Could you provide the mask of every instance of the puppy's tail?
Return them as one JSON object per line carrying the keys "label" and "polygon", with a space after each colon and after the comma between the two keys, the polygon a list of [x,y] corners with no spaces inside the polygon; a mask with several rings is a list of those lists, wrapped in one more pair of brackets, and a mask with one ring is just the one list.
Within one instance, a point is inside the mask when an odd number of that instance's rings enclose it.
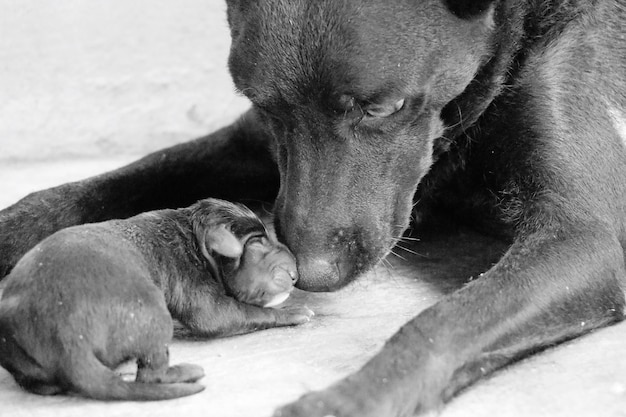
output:
{"label": "puppy's tail", "polygon": [[193,382],[171,383],[147,383],[132,381],[125,381],[121,377],[98,361],[96,357],[92,357],[88,369],[81,367],[75,367],[72,375],[68,375],[74,390],[80,394],[94,399],[112,401],[118,400],[125,401],[151,401],[172,399],[196,394],[204,390],[204,386]]}

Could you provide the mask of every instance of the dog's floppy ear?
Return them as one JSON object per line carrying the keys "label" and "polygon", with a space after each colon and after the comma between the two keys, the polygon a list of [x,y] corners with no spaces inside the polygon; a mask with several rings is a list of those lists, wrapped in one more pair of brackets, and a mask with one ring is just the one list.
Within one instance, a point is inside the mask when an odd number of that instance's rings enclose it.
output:
{"label": "dog's floppy ear", "polygon": [[448,9],[456,16],[462,19],[470,19],[484,15],[487,12],[491,10],[491,7],[497,0],[443,0]]}
{"label": "dog's floppy ear", "polygon": [[203,233],[198,236],[202,252],[206,258],[210,259],[211,257],[209,251],[213,251],[223,256],[231,258],[239,258],[243,252],[243,246],[239,240],[229,229],[226,224],[219,224],[210,227]]}

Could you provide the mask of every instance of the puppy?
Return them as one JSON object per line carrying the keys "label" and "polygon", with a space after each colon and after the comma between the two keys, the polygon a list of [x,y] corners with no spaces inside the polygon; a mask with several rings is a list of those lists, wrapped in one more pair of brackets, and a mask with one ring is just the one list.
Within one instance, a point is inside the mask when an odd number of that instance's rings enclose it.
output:
{"label": "puppy", "polygon": [[[7,283],[0,305],[0,364],[12,374],[19,385],[31,392],[41,394],[74,393],[101,400],[161,400],[195,394],[204,387],[194,382],[203,376],[202,367],[186,364],[169,367],[168,348],[173,332],[172,317],[178,319],[195,334],[211,337],[224,336],[272,327],[299,324],[308,321],[312,313],[307,308],[267,309],[258,307],[278,304],[288,297],[297,278],[295,259],[286,247],[270,237],[260,219],[244,206],[207,198],[186,209],[149,212],[132,218],[74,227],[59,231],[43,241],[25,255],[7,278]],[[110,369],[131,358],[137,359],[138,370],[135,382],[125,382]]]}

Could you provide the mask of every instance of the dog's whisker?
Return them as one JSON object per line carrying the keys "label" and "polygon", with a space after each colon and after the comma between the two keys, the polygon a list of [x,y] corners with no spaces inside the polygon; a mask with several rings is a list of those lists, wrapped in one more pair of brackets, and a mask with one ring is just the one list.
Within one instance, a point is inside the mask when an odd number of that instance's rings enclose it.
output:
{"label": "dog's whisker", "polygon": [[266,208],[266,206],[262,204],[261,207],[263,213],[270,217],[273,221],[274,215],[272,209],[270,209]]}
{"label": "dog's whisker", "polygon": [[397,244],[396,247],[401,249],[407,252],[418,256],[425,257],[426,257],[426,255],[419,253],[411,249],[405,247],[401,245]]}
{"label": "dog's whisker", "polygon": [[401,255],[397,253],[392,250],[391,249],[390,254],[391,254],[401,259],[402,260],[407,261],[407,259]]}
{"label": "dog's whisker", "polygon": [[458,103],[456,103],[459,120],[458,125],[460,125],[461,128],[464,133],[465,133],[466,130],[464,125],[463,122],[463,117],[461,109]]}
{"label": "dog's whisker", "polygon": [[398,241],[413,241],[417,242],[422,240],[421,239],[412,237],[403,237],[403,236],[398,238]]}
{"label": "dog's whisker", "polygon": [[[459,121],[453,124],[447,126],[448,129],[453,129],[457,127],[462,125],[462,120],[460,119]],[[446,139],[450,140],[444,136],[441,136],[445,139]],[[460,108],[459,110],[459,116],[460,114]],[[458,105],[457,106],[458,108]]]}
{"label": "dog's whisker", "polygon": [[395,269],[393,265],[388,259],[384,258],[382,258],[381,261],[381,263],[385,269],[389,272],[394,269]]}
{"label": "dog's whisker", "polygon": [[[388,257],[383,257],[378,263],[384,270],[389,277],[393,276],[393,270],[395,269],[393,265],[387,258]],[[375,269],[376,276],[378,279],[378,274],[380,271],[379,269]]]}
{"label": "dog's whisker", "polygon": [[407,242],[405,243],[417,242],[421,241],[421,239],[409,236],[405,236],[401,235],[393,238],[392,239],[395,245],[396,244],[399,242]]}

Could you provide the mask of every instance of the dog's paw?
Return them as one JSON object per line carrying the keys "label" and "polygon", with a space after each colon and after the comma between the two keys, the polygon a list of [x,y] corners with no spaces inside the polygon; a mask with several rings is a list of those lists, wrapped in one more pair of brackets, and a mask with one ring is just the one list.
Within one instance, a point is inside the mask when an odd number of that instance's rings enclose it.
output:
{"label": "dog's paw", "polygon": [[282,407],[275,411],[273,417],[398,417],[397,413],[392,412],[390,408],[386,406],[385,401],[381,402],[368,395],[361,392],[350,395],[338,388],[331,388],[321,391],[313,392],[306,394],[296,401],[292,403]]}
{"label": "dog's paw", "polygon": [[299,325],[309,322],[314,315],[314,312],[305,306],[290,306],[275,310],[277,324],[280,326]]}

